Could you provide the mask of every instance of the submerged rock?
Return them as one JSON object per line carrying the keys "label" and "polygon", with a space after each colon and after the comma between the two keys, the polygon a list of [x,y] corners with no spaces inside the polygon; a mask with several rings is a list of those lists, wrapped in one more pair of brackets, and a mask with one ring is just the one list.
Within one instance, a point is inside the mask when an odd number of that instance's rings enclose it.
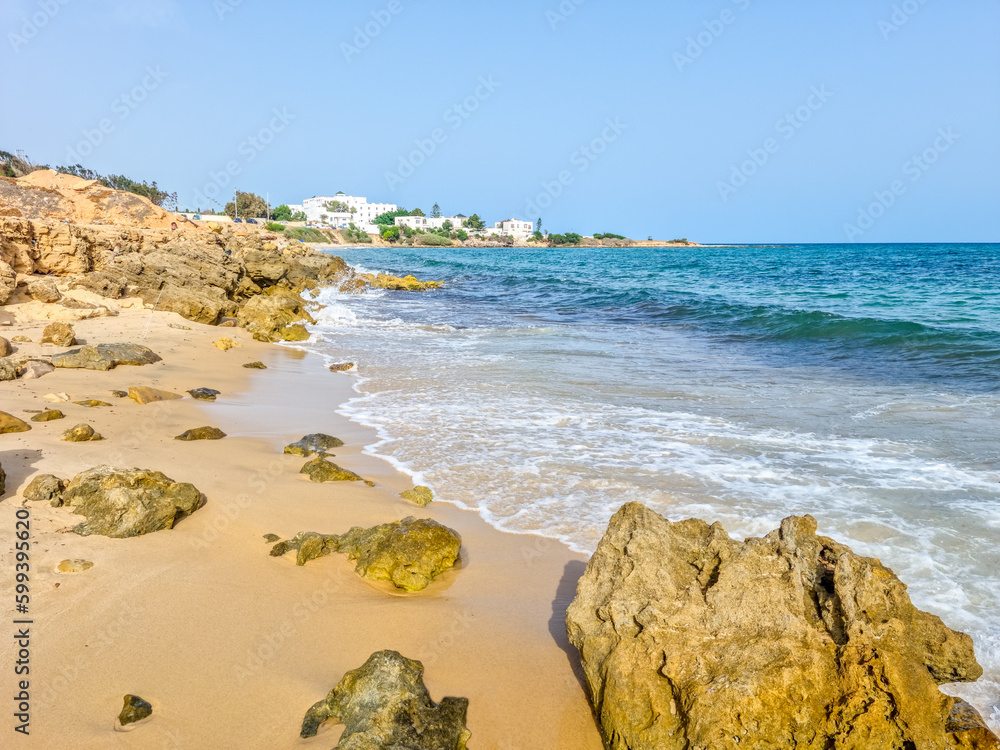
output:
{"label": "submerged rock", "polygon": [[77,573],[86,571],[93,567],[94,563],[86,560],[78,559],[74,559],[61,561],[57,567],[57,571],[61,573]]}
{"label": "submerged rock", "polygon": [[175,440],[186,441],[215,440],[220,440],[228,436],[220,429],[214,427],[206,426],[189,430],[176,437]]}
{"label": "submerged rock", "polygon": [[428,487],[422,486],[417,486],[412,489],[400,493],[399,497],[420,507],[425,507],[433,501],[433,493]]}
{"label": "submerged rock", "polygon": [[200,388],[191,390],[187,391],[187,393],[197,400],[210,401],[215,401],[222,392],[208,388]]}
{"label": "submerged rock", "polygon": [[184,398],[181,395],[166,391],[149,387],[129,387],[128,397],[140,405],[147,405],[151,403],[172,400],[178,400]]}
{"label": "submerged rock", "polygon": [[638,503],[625,505],[612,519],[607,532],[588,565],[566,617],[569,640],[579,649],[591,698],[608,748],[674,750],[796,747],[802,750],[855,750],[964,747],[987,748],[989,744],[960,744],[973,735],[948,728],[956,701],[939,691],[939,684],[976,680],[981,674],[969,636],[950,630],[935,616],[916,610],[898,578],[877,560],[856,555],[844,545],[816,534],[816,521],[810,517],[785,519],[780,528],[762,539],[732,540],[720,525],[695,520],[672,523]]}
{"label": "submerged rock", "polygon": [[84,536],[95,534],[116,538],[129,538],[172,528],[179,520],[201,508],[205,497],[192,484],[175,482],[161,472],[137,469],[123,470],[107,466],[99,466],[74,477],[61,497],[61,505],[72,509],[75,514],[86,516],[87,520],[76,527],[73,531]]}
{"label": "submerged rock", "polygon": [[333,364],[328,367],[331,372],[346,372],[351,370],[356,367],[355,363],[348,362],[348,363]]}
{"label": "submerged rock", "polygon": [[327,460],[324,454],[306,463],[299,472],[303,474],[307,474],[313,483],[322,483],[340,481],[364,481],[362,477],[353,472]]}
{"label": "submerged rock", "polygon": [[62,440],[70,442],[85,442],[100,441],[104,439],[100,434],[96,433],[92,426],[82,423],[66,431]]}
{"label": "submerged rock", "polygon": [[32,417],[30,421],[38,423],[53,421],[65,418],[65,414],[59,410],[51,409],[50,410],[46,410]]}
{"label": "submerged rock", "polygon": [[306,739],[317,735],[320,726],[329,721],[346,726],[338,745],[345,750],[385,750],[391,748],[402,750],[466,750],[471,733],[465,726],[469,700],[462,698],[446,697],[438,704],[434,704],[423,681],[423,665],[394,651],[382,651],[372,655],[363,666],[348,673],[327,697],[310,708],[303,720],[300,736]]}
{"label": "submerged rock", "polygon": [[271,556],[282,556],[292,549],[297,551],[297,565],[303,565],[310,560],[327,555],[334,551],[349,555],[350,559],[357,561],[356,573],[370,580],[387,581],[399,588],[409,591],[422,591],[440,574],[453,566],[458,558],[462,539],[456,532],[429,519],[417,520],[411,517],[399,522],[384,524],[368,529],[357,527],[342,535],[325,535],[314,532],[302,532],[294,538],[275,545],[271,552]]}
{"label": "submerged rock", "polygon": [[57,346],[66,347],[73,346],[77,343],[75,337],[75,333],[72,326],[66,323],[60,322],[55,322],[48,325],[43,331],[41,344],[51,344]]}
{"label": "submerged rock", "polygon": [[0,412],[0,434],[17,433],[30,431],[31,427],[24,421],[6,412]]}
{"label": "submerged rock", "polygon": [[[60,498],[68,482],[50,474],[37,475],[32,481],[31,481],[22,494],[25,500],[31,502],[51,502]],[[61,503],[56,502],[57,506]]]}
{"label": "submerged rock", "polygon": [[304,457],[309,457],[315,454],[327,454],[334,449],[344,445],[343,441],[335,437],[323,434],[312,434],[304,437],[298,441],[289,445],[284,448],[284,454],[293,455],[298,455]]}
{"label": "submerged rock", "polygon": [[132,695],[126,695],[124,698],[124,706],[118,718],[120,725],[125,726],[142,720],[151,716],[153,712],[153,708],[151,704],[138,696]]}

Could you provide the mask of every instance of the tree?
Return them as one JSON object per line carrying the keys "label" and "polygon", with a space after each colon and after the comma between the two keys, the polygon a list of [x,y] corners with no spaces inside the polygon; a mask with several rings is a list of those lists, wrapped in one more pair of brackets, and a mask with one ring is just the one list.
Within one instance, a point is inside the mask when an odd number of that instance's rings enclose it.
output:
{"label": "tree", "polygon": [[426,215],[421,209],[417,208],[410,212],[409,216],[425,217]]}
{"label": "tree", "polygon": [[[239,218],[266,218],[267,214],[267,205],[264,199],[256,194],[244,192],[237,192],[236,197],[239,209],[238,214]],[[230,202],[225,205],[225,213],[231,217],[237,216],[236,207],[237,209],[237,203]]]}
{"label": "tree", "polygon": [[434,218],[439,218],[442,216],[439,204],[435,203],[432,208],[431,217]]}
{"label": "tree", "polygon": [[455,232],[456,238],[463,242],[469,239],[468,233],[461,229],[460,229]]}
{"label": "tree", "polygon": [[536,233],[540,233],[542,230],[543,225],[543,221],[541,217],[540,216],[537,220],[536,227]]}
{"label": "tree", "polygon": [[450,233],[454,228],[454,223],[449,220],[447,220],[443,223],[442,228],[446,233]]}
{"label": "tree", "polygon": [[405,209],[401,208],[394,212],[388,212],[381,214],[374,219],[373,223],[380,226],[386,226],[384,227],[394,226],[396,217],[403,217],[408,216],[411,214]]}
{"label": "tree", "polygon": [[486,226],[485,222],[478,216],[480,215],[474,213],[474,214],[464,221],[463,226],[469,229],[479,231],[484,230]]}
{"label": "tree", "polygon": [[393,226],[384,228],[381,232],[381,236],[383,240],[394,243],[399,241],[401,234],[399,227]]}
{"label": "tree", "polygon": [[292,221],[293,212],[287,204],[282,204],[275,208],[272,213],[272,218],[276,221]]}

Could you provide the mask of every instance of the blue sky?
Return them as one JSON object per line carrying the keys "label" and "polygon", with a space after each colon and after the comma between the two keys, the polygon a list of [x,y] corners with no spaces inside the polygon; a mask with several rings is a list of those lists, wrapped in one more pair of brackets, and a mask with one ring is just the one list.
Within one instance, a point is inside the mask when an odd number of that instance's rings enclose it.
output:
{"label": "blue sky", "polygon": [[605,232],[715,242],[799,242],[1000,241],[1000,2],[996,0],[846,0],[839,2],[732,0],[611,3],[607,0],[509,0],[503,5],[413,0],[265,2],[261,0],[5,0],[0,7],[0,149],[23,149],[35,161],[56,165],[78,160],[89,168],[153,181],[179,193],[182,206],[207,207],[210,195],[231,195],[232,187],[269,195],[274,204],[341,191],[426,210],[436,201],[447,214],[479,212],[487,220],[542,217],[549,231]]}

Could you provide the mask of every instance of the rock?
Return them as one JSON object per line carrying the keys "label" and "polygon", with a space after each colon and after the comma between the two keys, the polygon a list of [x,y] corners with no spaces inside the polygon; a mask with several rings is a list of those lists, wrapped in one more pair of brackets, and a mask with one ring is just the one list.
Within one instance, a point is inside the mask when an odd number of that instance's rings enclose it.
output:
{"label": "rock", "polygon": [[69,402],[70,398],[68,394],[62,393],[50,393],[43,396],[44,399],[52,403],[64,403]]}
{"label": "rock", "polygon": [[11,341],[15,343],[32,343],[32,339],[26,336],[22,335],[11,337]]}
{"label": "rock", "polygon": [[238,327],[238,320],[235,318],[224,318],[218,323],[218,327],[234,328]]}
{"label": "rock", "polygon": [[433,501],[433,493],[428,487],[422,486],[417,486],[412,489],[400,493],[399,497],[420,507],[425,507]]}
{"label": "rock", "polygon": [[672,523],[636,502],[617,512],[579,583],[577,595],[566,615],[568,638],[579,649],[591,698],[609,748],[673,750],[795,747],[804,750],[857,750],[952,747],[961,739],[947,729],[956,700],[938,691],[939,684],[976,680],[983,672],[975,660],[971,637],[948,629],[938,618],[914,608],[902,583],[877,560],[858,556],[846,546],[816,534],[816,521],[810,517],[785,519],[780,528],[762,539],[732,540],[721,526],[694,520]]}
{"label": "rock", "polygon": [[224,337],[215,342],[215,346],[222,351],[227,351],[236,348],[242,348],[242,345],[233,339],[228,337]]}
{"label": "rock", "polygon": [[963,748],[974,750],[1000,750],[1000,740],[990,730],[980,714],[968,703],[961,699],[956,699],[946,726],[946,732],[954,738],[956,749]]}
{"label": "rock", "polygon": [[7,262],[0,260],[0,305],[5,305],[11,296],[15,291],[17,286],[16,279],[16,274],[13,268]]}
{"label": "rock", "polygon": [[65,414],[59,410],[53,409],[48,409],[32,417],[30,421],[38,423],[53,421],[65,418]]}
{"label": "rock", "polygon": [[338,288],[341,293],[358,294],[367,294],[368,286],[364,279],[355,277],[346,281]]}
{"label": "rock", "polygon": [[300,471],[301,474],[307,474],[312,482],[319,483],[342,481],[363,481],[362,477],[353,472],[343,468],[334,463],[327,461],[325,457],[322,455],[305,464]]}
{"label": "rock", "polygon": [[13,348],[9,340],[0,336],[0,357],[7,357],[13,353]]}
{"label": "rock", "polygon": [[394,651],[381,651],[372,655],[363,666],[346,674],[337,686],[327,697],[310,708],[303,720],[300,736],[307,739],[316,735],[320,727],[328,720],[346,726],[338,745],[345,750],[466,750],[471,734],[465,726],[469,700],[462,698],[446,697],[437,705],[433,703],[423,680],[423,665]]}
{"label": "rock", "polygon": [[87,442],[100,441],[104,439],[100,434],[96,433],[92,426],[84,423],[76,426],[65,432],[62,440],[70,442]]}
{"label": "rock", "polygon": [[90,399],[92,400],[86,400],[74,402],[77,405],[82,406],[88,408],[109,407],[112,405],[103,401]]}
{"label": "rock", "polygon": [[5,412],[0,412],[0,435],[4,434],[26,432],[31,430],[30,426],[22,420],[12,415]]}
{"label": "rock", "polygon": [[419,591],[425,588],[440,574],[453,567],[460,553],[461,539],[458,533],[432,520],[427,519],[417,520],[411,517],[399,522],[380,525],[366,530],[356,526],[339,539],[337,550],[357,561],[356,572],[366,578],[392,582],[396,587],[409,591]]}
{"label": "rock", "polygon": [[0,382],[4,382],[16,380],[20,376],[21,368],[20,364],[13,357],[9,357],[0,359]]}
{"label": "rock", "polygon": [[26,501],[33,502],[51,502],[60,498],[68,482],[50,474],[43,474],[35,477],[24,490],[23,496]]}
{"label": "rock", "polygon": [[443,282],[428,281],[424,282],[410,275],[401,278],[387,274],[358,274],[357,278],[361,279],[374,289],[385,289],[399,291],[423,292],[438,289],[444,286]]}
{"label": "rock", "polygon": [[80,559],[74,559],[61,561],[57,567],[57,571],[61,573],[77,573],[86,571],[93,567],[95,563]]}
{"label": "rock", "polygon": [[121,470],[106,466],[98,466],[75,477],[62,495],[62,506],[71,508],[75,514],[86,516],[87,520],[76,527],[73,531],[84,536],[95,534],[116,538],[127,538],[173,528],[178,521],[202,507],[205,501],[203,495],[192,484],[175,482],[160,472],[139,469]]}
{"label": "rock", "polygon": [[27,287],[27,293],[34,300],[45,303],[54,303],[59,301],[63,295],[57,288],[55,280],[50,278],[34,279],[28,282]]}
{"label": "rock", "polygon": [[110,392],[113,397],[121,399],[124,398],[128,398],[129,394],[128,391],[114,390]]}
{"label": "rock", "polygon": [[140,697],[133,695],[126,695],[124,698],[124,706],[118,718],[120,725],[125,726],[142,720],[152,715],[153,711],[152,705]]}
{"label": "rock", "polygon": [[186,441],[215,440],[220,440],[228,436],[222,430],[212,427],[202,427],[190,430],[176,437],[175,440]]}
{"label": "rock", "polygon": [[187,393],[197,400],[210,401],[214,402],[221,393],[217,390],[206,388],[199,388],[191,390],[187,391]]}
{"label": "rock", "polygon": [[53,355],[52,363],[56,368],[83,369],[106,371],[120,365],[137,366],[152,364],[161,361],[160,357],[147,347],[135,344],[126,343],[122,344],[101,344],[97,346],[85,346],[60,354]]}
{"label": "rock", "polygon": [[128,397],[140,405],[146,405],[151,403],[172,400],[178,400],[183,398],[183,396],[162,390],[149,387],[129,387]]}
{"label": "rock", "polygon": [[76,342],[75,333],[72,326],[66,323],[60,322],[55,322],[48,325],[43,331],[41,344],[51,344],[56,346],[65,347],[75,346]]}
{"label": "rock", "polygon": [[342,363],[340,364],[335,364],[330,366],[329,369],[332,372],[345,372],[354,369],[357,365],[354,363]]}
{"label": "rock", "polygon": [[38,379],[55,371],[55,367],[50,363],[37,360],[30,360],[21,367],[21,374],[24,379]]}
{"label": "rock", "polygon": [[167,323],[168,327],[173,329],[187,331],[193,330],[189,327],[181,324],[173,323]]}
{"label": "rock", "polygon": [[6,474],[1,465],[0,466],[0,496],[2,498],[6,491],[5,482],[6,484]]}
{"label": "rock", "polygon": [[308,457],[316,454],[327,454],[332,450],[344,445],[343,441],[337,438],[323,434],[312,434],[304,437],[300,440],[285,447],[284,454],[297,455],[304,457]]}
{"label": "rock", "polygon": [[327,555],[332,551],[343,553],[357,561],[356,572],[367,579],[390,582],[398,588],[413,592],[423,590],[440,574],[453,566],[459,555],[461,539],[458,533],[429,519],[417,520],[411,517],[399,522],[380,525],[369,529],[356,527],[343,535],[325,535],[314,532],[302,532],[292,539],[275,545],[270,554],[277,557],[297,549],[297,565],[303,565],[310,560]]}
{"label": "rock", "polygon": [[266,365],[259,361],[255,361],[242,366],[246,369],[253,369],[264,370],[268,369]]}
{"label": "rock", "polygon": [[267,534],[263,537],[266,542],[273,544],[280,541],[281,537],[275,534]]}
{"label": "rock", "polygon": [[308,333],[301,323],[305,322],[313,324],[316,322],[306,309],[306,302],[299,295],[289,291],[276,289],[268,294],[254,296],[241,307],[238,313],[238,319],[241,326],[253,335],[254,339],[266,342],[289,340],[301,341],[308,337]]}

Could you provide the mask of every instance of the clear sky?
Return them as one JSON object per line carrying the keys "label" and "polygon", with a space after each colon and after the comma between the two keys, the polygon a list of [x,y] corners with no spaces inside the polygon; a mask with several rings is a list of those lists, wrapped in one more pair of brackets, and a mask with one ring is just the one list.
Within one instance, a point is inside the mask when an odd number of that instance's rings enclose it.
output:
{"label": "clear sky", "polygon": [[181,206],[208,207],[210,195],[232,195],[232,188],[270,195],[273,205],[341,191],[427,211],[437,201],[446,214],[479,212],[487,221],[542,218],[549,231],[608,232],[661,239],[684,237],[704,242],[1000,241],[1000,0],[685,1],[515,0],[498,3],[418,0],[3,0],[0,4],[0,150],[22,149],[37,163],[80,163],[101,173],[122,173],[179,193]]}

